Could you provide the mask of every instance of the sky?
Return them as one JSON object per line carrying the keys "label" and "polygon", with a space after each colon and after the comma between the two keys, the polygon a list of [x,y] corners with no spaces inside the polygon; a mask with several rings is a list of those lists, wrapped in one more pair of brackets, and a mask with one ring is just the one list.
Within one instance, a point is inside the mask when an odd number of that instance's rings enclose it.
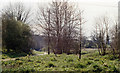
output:
{"label": "sky", "polygon": [[[85,23],[83,27],[84,35],[89,37],[91,35],[91,31],[95,30],[94,29],[95,23],[95,18],[98,17],[106,15],[112,19],[110,19],[111,21],[116,19],[118,16],[118,4],[119,0],[68,0],[71,2],[75,2],[78,6],[80,9],[84,10],[84,18],[87,22]],[[38,8],[37,7],[38,2],[41,6],[46,6],[48,2],[50,2],[53,0],[1,0],[0,3],[0,10],[6,5],[10,3],[11,1],[11,3],[16,2],[21,2],[25,3],[25,5],[33,9],[33,11],[35,11],[34,9]],[[111,25],[112,27],[112,22]]]}

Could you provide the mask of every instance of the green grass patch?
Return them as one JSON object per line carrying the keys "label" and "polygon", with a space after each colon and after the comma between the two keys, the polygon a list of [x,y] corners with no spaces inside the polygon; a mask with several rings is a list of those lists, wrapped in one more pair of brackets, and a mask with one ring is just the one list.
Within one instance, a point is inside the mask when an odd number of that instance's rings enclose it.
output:
{"label": "green grass patch", "polygon": [[2,59],[10,58],[14,58],[19,57],[27,56],[27,53],[21,52],[10,52],[8,53],[2,53]]}
{"label": "green grass patch", "polygon": [[[15,59],[17,60],[2,61],[2,70],[5,71],[26,71],[30,72],[37,71],[76,71],[93,72],[104,72],[108,71],[106,72],[112,71],[110,72],[115,72],[119,73],[120,71],[120,62],[117,58],[113,59],[112,58],[111,60],[109,55],[101,56],[99,55],[97,51],[93,51],[89,50],[91,51],[83,51],[87,53],[83,54],[82,53],[82,57],[79,61],[78,59],[78,55],[72,54],[68,55],[64,54],[60,54],[56,56],[54,54],[46,55],[35,56],[31,56],[19,57]],[[113,57],[112,55],[111,57]]]}

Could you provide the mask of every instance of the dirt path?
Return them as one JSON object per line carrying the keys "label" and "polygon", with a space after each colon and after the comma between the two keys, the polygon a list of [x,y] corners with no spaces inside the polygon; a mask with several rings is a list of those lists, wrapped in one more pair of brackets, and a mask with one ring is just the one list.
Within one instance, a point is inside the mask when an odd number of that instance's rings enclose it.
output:
{"label": "dirt path", "polygon": [[44,52],[44,54],[36,54],[32,56],[34,56],[45,55],[48,53]]}
{"label": "dirt path", "polygon": [[5,61],[14,60],[17,58],[10,58],[6,59],[2,59],[1,61]]}
{"label": "dirt path", "polygon": [[[7,61],[12,60],[16,60],[18,58],[9,58],[7,59],[3,59],[0,61]],[[31,56],[35,56],[46,55],[47,53],[46,52],[43,54],[36,54]],[[19,58],[21,58],[20,56]]]}

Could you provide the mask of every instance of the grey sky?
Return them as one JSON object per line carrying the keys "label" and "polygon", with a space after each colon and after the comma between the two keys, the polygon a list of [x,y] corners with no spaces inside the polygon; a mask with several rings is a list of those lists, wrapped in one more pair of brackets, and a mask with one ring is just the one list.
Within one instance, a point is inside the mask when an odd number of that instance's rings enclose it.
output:
{"label": "grey sky", "polygon": [[[79,8],[83,10],[84,10],[84,17],[87,21],[84,28],[84,33],[86,36],[90,36],[91,35],[91,31],[94,29],[95,21],[95,19],[94,21],[95,17],[97,17],[101,16],[106,15],[112,18],[110,19],[112,20],[116,19],[114,18],[118,16],[118,1],[120,0],[68,0],[71,2],[75,2],[77,3]],[[31,8],[36,9],[37,7],[37,3],[40,3],[41,6],[46,6],[47,4],[47,2],[53,1],[51,0],[1,0],[0,3],[0,10],[6,5],[10,2],[12,3],[13,2],[17,2],[19,1],[25,3],[25,5]],[[112,24],[111,25],[112,27]]]}

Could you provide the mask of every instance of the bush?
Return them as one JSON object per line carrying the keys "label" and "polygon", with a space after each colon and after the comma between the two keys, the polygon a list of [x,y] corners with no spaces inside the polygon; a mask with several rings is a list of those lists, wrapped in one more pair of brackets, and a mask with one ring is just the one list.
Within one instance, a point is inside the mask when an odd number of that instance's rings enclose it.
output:
{"label": "bush", "polygon": [[99,61],[99,59],[97,58],[93,61]]}
{"label": "bush", "polygon": [[98,68],[99,66],[95,64],[94,63],[93,68]]}
{"label": "bush", "polygon": [[111,69],[111,71],[115,72],[119,72],[119,70],[114,66],[112,66]]}
{"label": "bush", "polygon": [[29,59],[28,62],[33,62],[33,61]]}
{"label": "bush", "polygon": [[83,54],[88,54],[88,52],[83,52],[80,54],[85,55]]}
{"label": "bush", "polygon": [[70,58],[66,61],[68,62],[72,62],[75,61],[71,58]]}
{"label": "bush", "polygon": [[89,65],[93,63],[92,61],[87,61],[87,64],[85,65]]}
{"label": "bush", "polygon": [[36,61],[36,63],[41,63],[41,61]]}
{"label": "bush", "polygon": [[117,59],[117,56],[109,55],[105,55],[104,58],[106,59],[113,60]]}
{"label": "bush", "polygon": [[10,19],[6,18],[2,20],[2,25],[3,29],[1,30],[3,30],[2,35],[3,39],[2,37],[3,42],[2,46],[4,46],[7,50],[9,53],[11,48],[13,50],[15,51],[19,51],[17,50],[23,51],[27,53],[31,52],[29,47],[31,46],[29,46],[30,42],[29,44],[31,36],[30,29],[30,27],[26,24],[23,23],[19,21],[14,20],[16,19]]}
{"label": "bush", "polygon": [[40,65],[41,64],[36,64],[38,63],[34,64],[34,67],[39,67]]}
{"label": "bush", "polygon": [[91,57],[89,57],[89,60],[95,60]]}
{"label": "bush", "polygon": [[57,67],[51,62],[49,62],[46,67]]}
{"label": "bush", "polygon": [[113,56],[110,56],[109,59],[111,60],[115,60],[117,58]]}
{"label": "bush", "polygon": [[102,71],[102,68],[100,67],[96,64],[94,64],[93,67],[94,69],[93,70],[94,72],[98,72]]}
{"label": "bush", "polygon": [[118,72],[117,68],[114,66],[113,69],[114,72]]}
{"label": "bush", "polygon": [[75,68],[85,68],[87,66],[81,63],[77,63],[79,64],[76,64]]}
{"label": "bush", "polygon": [[50,61],[56,61],[58,60],[54,57],[50,59],[52,60]]}
{"label": "bush", "polygon": [[21,65],[22,64],[24,63],[20,60],[17,60],[17,64]]}

